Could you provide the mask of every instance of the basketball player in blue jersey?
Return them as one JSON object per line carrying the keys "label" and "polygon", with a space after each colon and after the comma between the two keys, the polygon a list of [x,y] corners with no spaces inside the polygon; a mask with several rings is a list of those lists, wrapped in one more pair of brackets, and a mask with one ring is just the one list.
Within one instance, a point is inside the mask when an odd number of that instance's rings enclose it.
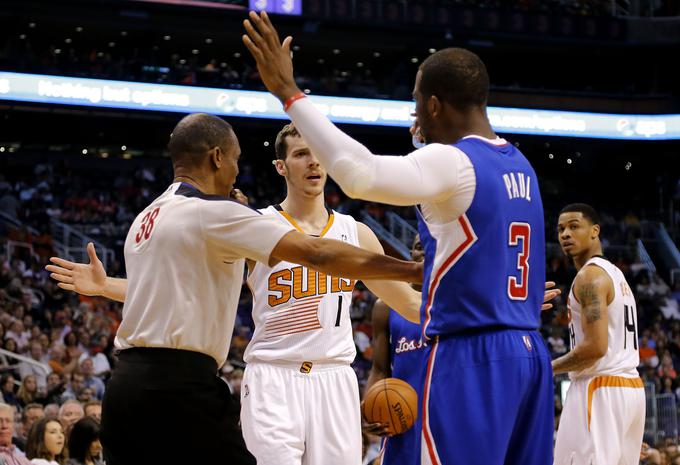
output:
{"label": "basketball player in blue jersey", "polygon": [[[420,396],[420,372],[426,366],[422,354],[424,345],[420,326],[404,318],[397,312],[389,308],[382,300],[377,300],[372,311],[373,337],[373,362],[366,389],[379,380],[390,377],[402,379],[411,385]],[[404,433],[387,438],[383,445],[381,465],[406,465],[420,463],[420,417],[417,417],[413,427]],[[423,251],[419,236],[416,235],[411,251],[411,260],[420,262],[424,259]],[[387,425],[378,424],[367,424],[366,432],[387,437]],[[420,290],[420,285],[412,285],[416,290]]]}
{"label": "basketball player in blue jersey", "polygon": [[292,37],[280,40],[266,13],[251,12],[244,24],[246,32],[242,39],[255,59],[264,85],[283,103],[284,109],[328,173],[350,197],[402,206],[418,205],[419,234],[425,251],[421,322],[427,365],[423,375],[420,417],[422,421],[421,464],[512,465],[548,465],[552,460],[553,420],[553,383],[549,353],[538,331],[545,276],[545,250],[543,209],[536,173],[521,151],[494,133],[486,113],[489,84],[487,70],[478,56],[464,49],[443,49],[429,56],[418,69],[413,93],[417,125],[427,145],[403,157],[378,156],[334,126],[295,85],[290,48]]}

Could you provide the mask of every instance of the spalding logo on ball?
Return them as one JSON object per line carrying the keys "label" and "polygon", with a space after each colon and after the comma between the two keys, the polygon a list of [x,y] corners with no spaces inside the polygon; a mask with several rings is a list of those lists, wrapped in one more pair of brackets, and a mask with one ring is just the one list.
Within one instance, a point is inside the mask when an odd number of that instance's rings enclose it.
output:
{"label": "spalding logo on ball", "polygon": [[368,423],[379,423],[387,425],[390,434],[401,434],[412,427],[417,417],[418,396],[415,390],[403,380],[395,378],[386,378],[377,382],[365,393],[362,411],[364,417]]}

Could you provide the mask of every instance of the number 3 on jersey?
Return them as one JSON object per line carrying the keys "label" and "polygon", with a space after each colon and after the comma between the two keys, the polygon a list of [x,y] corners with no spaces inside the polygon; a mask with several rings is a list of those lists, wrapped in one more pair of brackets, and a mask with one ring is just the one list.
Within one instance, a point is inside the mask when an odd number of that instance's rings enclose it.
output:
{"label": "number 3 on jersey", "polygon": [[516,276],[508,276],[507,291],[509,298],[513,300],[526,300],[528,296],[528,287],[529,265],[528,261],[530,252],[530,239],[531,231],[530,224],[521,222],[512,222],[509,227],[509,241],[508,246],[515,247],[521,244],[521,248],[517,256],[517,269],[519,272],[519,278]]}
{"label": "number 3 on jersey", "polygon": [[155,222],[160,210],[160,206],[151,211],[146,213],[143,218],[139,229],[135,237],[135,241],[138,245],[143,240],[147,240],[150,236],[154,226]]}

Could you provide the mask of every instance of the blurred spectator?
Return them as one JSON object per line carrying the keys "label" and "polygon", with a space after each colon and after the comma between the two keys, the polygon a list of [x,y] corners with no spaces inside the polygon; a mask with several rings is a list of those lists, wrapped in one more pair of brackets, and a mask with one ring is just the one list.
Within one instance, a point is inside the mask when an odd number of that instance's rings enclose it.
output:
{"label": "blurred spectator", "polygon": [[62,465],[64,460],[63,454],[65,443],[65,435],[61,424],[58,420],[51,418],[44,418],[37,421],[30,430],[27,441],[26,452],[27,458],[31,459],[31,464],[36,465]]}
{"label": "blurred spectator", "polygon": [[80,402],[76,400],[70,399],[63,404],[59,410],[58,420],[64,425],[64,427],[67,437],[74,424],[84,416],[84,411]]}
{"label": "blurred spectator", "polygon": [[662,358],[661,363],[658,369],[658,376],[662,378],[665,377],[669,377],[674,380],[677,376],[677,373],[674,367],[672,358],[669,352],[665,352]]}
{"label": "blurred spectator", "polygon": [[104,465],[101,456],[102,447],[100,441],[100,426],[99,422],[90,417],[85,417],[74,424],[69,439],[69,459],[65,465]]}
{"label": "blurred spectator", "polygon": [[650,347],[650,341],[648,336],[643,336],[640,345],[639,353],[640,357],[641,363],[647,366],[655,367],[659,364],[659,360],[656,351],[653,347]]}
{"label": "blurred spectator", "polygon": [[94,375],[94,361],[90,358],[84,358],[80,365],[80,370],[83,376],[83,385],[85,388],[89,388],[93,390],[95,398],[99,400],[103,398],[105,387],[104,382],[98,377]]}
{"label": "blurred spectator", "polygon": [[4,403],[0,403],[0,463],[10,465],[30,465],[29,459],[28,461],[22,451],[12,444],[12,439],[14,435],[14,411],[12,407]]}
{"label": "blurred spectator", "polygon": [[25,450],[26,442],[30,430],[33,424],[38,420],[45,417],[43,405],[37,403],[33,403],[25,406],[22,412],[21,419],[21,427],[15,433],[15,438],[14,440],[16,445],[23,450]]}
{"label": "blurred spectator", "polygon": [[20,387],[17,392],[17,397],[22,408],[26,408],[27,405],[45,400],[38,388],[38,386],[34,375],[26,375],[23,379]]}
{"label": "blurred spectator", "polygon": [[36,340],[30,343],[30,358],[38,363],[30,363],[23,360],[19,365],[19,371],[22,379],[27,376],[32,375],[35,377],[38,388],[44,390],[46,387],[46,379],[49,372],[48,367],[48,361],[43,351],[43,345],[38,341]]}
{"label": "blurred spectator", "polygon": [[72,358],[67,354],[65,345],[59,342],[55,342],[50,350],[50,358],[48,363],[53,372],[59,374],[67,373],[68,374],[72,373],[76,368],[78,363],[78,359]]}
{"label": "blurred spectator", "polygon": [[59,404],[53,403],[51,403],[46,405],[44,409],[45,417],[52,418],[58,418],[59,416],[59,411],[60,409]]}
{"label": "blurred spectator", "polygon": [[84,404],[84,410],[85,416],[91,417],[95,419],[99,422],[101,422],[102,402],[97,400],[93,400]]}
{"label": "blurred spectator", "polygon": [[93,366],[92,372],[95,377],[104,378],[110,374],[111,366],[107,357],[102,351],[104,347],[99,346],[103,339],[99,338],[94,341],[87,350],[87,351],[80,355],[79,362],[81,365],[87,358],[92,362]]}
{"label": "blurred spectator", "polygon": [[70,381],[62,395],[62,399],[67,400],[76,400],[80,392],[84,387],[84,375],[77,371],[72,373]]}
{"label": "blurred spectator", "polygon": [[0,375],[0,393],[5,404],[12,405],[19,409],[20,405],[19,400],[16,395],[15,390],[15,379],[13,375],[8,373]]}

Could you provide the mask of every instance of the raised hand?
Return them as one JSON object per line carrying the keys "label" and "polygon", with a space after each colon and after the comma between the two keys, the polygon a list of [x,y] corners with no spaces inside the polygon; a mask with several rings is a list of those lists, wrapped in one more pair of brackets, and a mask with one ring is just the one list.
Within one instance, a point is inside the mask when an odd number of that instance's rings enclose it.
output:
{"label": "raised hand", "polygon": [[248,19],[244,20],[243,24],[247,34],[242,35],[242,40],[255,59],[261,79],[269,91],[283,102],[300,92],[294,80],[292,59],[290,47],[293,38],[287,35],[282,44],[276,30],[265,12],[258,13],[251,11]]}
{"label": "raised hand", "polygon": [[90,261],[88,264],[75,263],[58,257],[51,257],[50,260],[53,264],[48,265],[44,268],[51,272],[50,277],[58,282],[58,287],[81,294],[91,296],[99,296],[104,294],[107,275],[102,263],[97,257],[94,245],[90,242],[87,246],[87,251]]}

